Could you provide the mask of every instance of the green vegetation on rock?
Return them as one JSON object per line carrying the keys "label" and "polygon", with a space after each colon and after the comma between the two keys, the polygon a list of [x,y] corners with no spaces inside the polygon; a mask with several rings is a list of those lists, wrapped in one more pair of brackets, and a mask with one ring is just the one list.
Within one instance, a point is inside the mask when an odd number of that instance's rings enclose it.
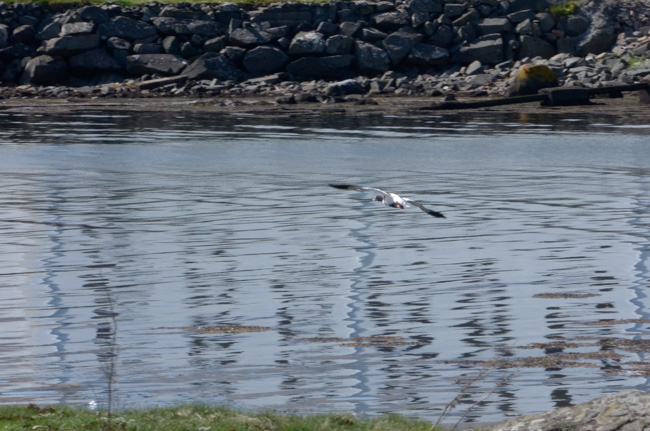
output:
{"label": "green vegetation on rock", "polygon": [[573,1],[569,1],[561,4],[555,5],[550,6],[549,10],[552,15],[556,17],[561,16],[567,16],[575,14],[579,10],[580,6],[577,2]]}

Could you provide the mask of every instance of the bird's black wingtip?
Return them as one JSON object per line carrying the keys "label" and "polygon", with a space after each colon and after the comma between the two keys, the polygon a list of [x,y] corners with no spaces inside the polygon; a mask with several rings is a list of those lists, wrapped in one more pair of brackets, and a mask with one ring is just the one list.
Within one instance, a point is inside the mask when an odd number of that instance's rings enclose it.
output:
{"label": "bird's black wingtip", "polygon": [[428,214],[429,214],[435,217],[440,218],[447,218],[441,213],[436,211],[430,210],[429,209]]}
{"label": "bird's black wingtip", "polygon": [[342,184],[328,184],[329,186],[334,188],[346,190],[350,188],[350,185]]}

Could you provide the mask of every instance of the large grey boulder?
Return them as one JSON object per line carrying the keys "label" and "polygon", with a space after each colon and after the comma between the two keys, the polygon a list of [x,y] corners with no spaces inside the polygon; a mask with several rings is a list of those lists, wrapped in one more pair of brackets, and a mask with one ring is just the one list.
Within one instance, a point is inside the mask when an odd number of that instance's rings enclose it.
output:
{"label": "large grey boulder", "polygon": [[286,64],[290,62],[290,57],[281,50],[277,48],[269,46],[261,46],[253,49],[245,54],[243,58],[243,64],[248,72],[255,76],[260,76],[274,73],[282,70]]}
{"label": "large grey boulder", "polygon": [[47,40],[45,46],[45,53],[49,55],[58,55],[69,56],[80,52],[97,48],[100,43],[100,36],[97,34],[82,34],[78,35],[64,36]]}
{"label": "large grey boulder", "polygon": [[326,50],[326,43],[323,34],[315,31],[309,31],[307,32],[300,32],[295,35],[291,41],[287,53],[292,56],[311,55],[318,55],[325,54]]}
{"label": "large grey boulder", "polygon": [[467,65],[474,61],[478,61],[483,64],[489,64],[493,65],[502,62],[504,58],[503,45],[503,41],[501,37],[484,37],[473,43],[461,47],[458,51],[452,58],[454,62]]}
{"label": "large grey boulder", "polygon": [[559,408],[549,412],[516,418],[491,428],[491,431],[590,431],[598,430],[607,431],[644,430],[650,428],[650,394],[637,391],[610,394],[594,400],[571,407]]}
{"label": "large grey boulder", "polygon": [[154,25],[123,16],[119,16],[99,25],[99,34],[106,39],[114,36],[129,40],[136,40],[145,39],[157,35],[157,29]]}
{"label": "large grey boulder", "polygon": [[382,43],[384,49],[390,58],[392,64],[397,65],[408,55],[412,48],[420,42],[424,36],[420,33],[401,31],[393,32],[385,38]]}
{"label": "large grey boulder", "polygon": [[214,52],[209,52],[199,57],[186,68],[182,74],[189,79],[197,80],[206,79],[212,79],[240,81],[247,77],[244,73],[235,66],[233,62],[226,57]]}
{"label": "large grey boulder", "polygon": [[185,61],[181,58],[171,54],[139,54],[126,57],[126,67],[129,74],[137,76],[147,74],[159,74],[164,76],[177,75],[186,67]]}
{"label": "large grey boulder", "polygon": [[68,65],[63,59],[56,59],[48,55],[41,55],[29,60],[26,64],[21,77],[21,83],[27,83],[47,85],[63,82],[67,76],[68,70]]}
{"label": "large grey boulder", "polygon": [[340,79],[349,76],[351,67],[355,57],[349,55],[333,55],[335,56],[315,57],[303,57],[288,64],[285,70],[297,77],[312,79]]}
{"label": "large grey boulder", "polygon": [[371,44],[357,40],[355,43],[355,47],[354,51],[356,56],[358,69],[363,74],[376,75],[387,71],[390,66],[390,59],[387,53],[382,49]]}

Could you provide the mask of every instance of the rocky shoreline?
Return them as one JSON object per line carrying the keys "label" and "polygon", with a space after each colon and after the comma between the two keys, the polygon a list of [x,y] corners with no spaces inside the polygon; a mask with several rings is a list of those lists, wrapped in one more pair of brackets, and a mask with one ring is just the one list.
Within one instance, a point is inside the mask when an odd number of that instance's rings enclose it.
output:
{"label": "rocky shoreline", "polygon": [[0,98],[50,98],[261,97],[280,104],[357,101],[379,96],[424,97],[453,95],[472,97],[504,95],[522,65],[546,65],[556,74],[559,86],[592,87],[637,83],[650,73],[650,7],[643,1],[593,0],[583,4],[565,3],[554,5],[542,0],[381,0],[376,2],[278,3],[260,7],[229,3],[122,6],[111,3],[58,10],[43,3],[0,3]]}

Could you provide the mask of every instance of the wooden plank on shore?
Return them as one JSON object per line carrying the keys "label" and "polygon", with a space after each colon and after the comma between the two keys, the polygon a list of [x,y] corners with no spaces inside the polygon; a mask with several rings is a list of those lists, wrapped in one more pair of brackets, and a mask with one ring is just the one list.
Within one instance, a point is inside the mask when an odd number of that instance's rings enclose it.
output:
{"label": "wooden plank on shore", "polygon": [[539,94],[472,101],[471,102],[449,101],[434,104],[428,107],[422,108],[428,110],[451,110],[472,109],[524,103],[537,102],[547,106],[564,106],[589,105],[591,96],[607,94],[613,96],[615,96],[625,91],[638,91],[642,92],[641,102],[645,101],[642,94],[646,94],[650,101],[650,85],[646,82],[642,83],[601,87],[595,88],[573,88],[559,87],[544,89]]}

